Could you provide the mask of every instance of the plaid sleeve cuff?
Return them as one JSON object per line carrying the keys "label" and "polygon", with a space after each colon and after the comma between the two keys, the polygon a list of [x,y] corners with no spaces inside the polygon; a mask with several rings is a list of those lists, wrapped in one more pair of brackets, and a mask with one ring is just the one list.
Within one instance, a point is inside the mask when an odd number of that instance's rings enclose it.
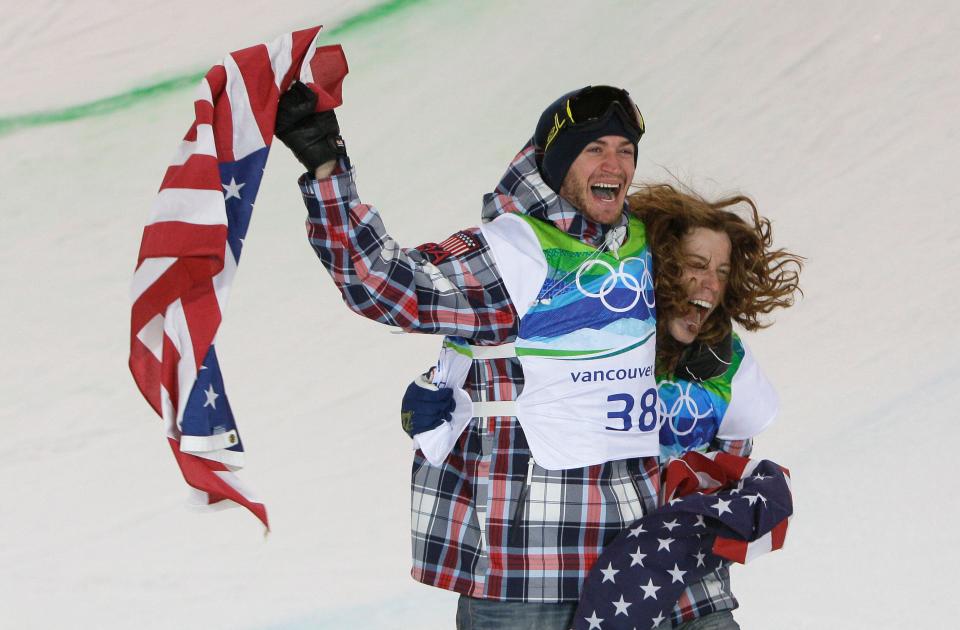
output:
{"label": "plaid sleeve cuff", "polygon": [[352,167],[345,171],[340,166],[334,174],[329,177],[317,180],[309,173],[304,173],[298,181],[310,219],[326,219],[332,211],[339,211],[338,214],[344,214],[347,209],[360,203],[355,184],[355,171]]}
{"label": "plaid sleeve cuff", "polygon": [[741,440],[726,440],[715,438],[711,444],[710,450],[718,450],[733,455],[743,457],[750,457],[753,447],[753,438]]}

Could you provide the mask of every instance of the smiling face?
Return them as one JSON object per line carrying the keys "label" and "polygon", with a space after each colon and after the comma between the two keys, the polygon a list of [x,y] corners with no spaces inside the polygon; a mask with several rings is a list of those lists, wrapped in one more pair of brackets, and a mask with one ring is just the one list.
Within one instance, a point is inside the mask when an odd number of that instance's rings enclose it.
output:
{"label": "smiling face", "polygon": [[628,186],[632,181],[635,171],[635,148],[629,140],[620,136],[608,135],[591,142],[584,148],[570,167],[558,193],[588,218],[601,224],[610,225],[617,223],[621,217]]}
{"label": "smiling face", "polygon": [[688,308],[684,313],[668,320],[667,329],[671,336],[682,344],[690,344],[697,338],[703,325],[716,308],[724,296],[730,271],[731,241],[726,233],[698,226],[686,234],[681,243],[684,262],[683,282],[687,288]]}

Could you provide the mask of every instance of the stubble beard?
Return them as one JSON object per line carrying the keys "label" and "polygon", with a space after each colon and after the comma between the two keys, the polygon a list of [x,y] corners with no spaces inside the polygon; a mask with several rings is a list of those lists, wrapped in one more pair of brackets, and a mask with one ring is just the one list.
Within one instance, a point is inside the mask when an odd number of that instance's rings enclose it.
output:
{"label": "stubble beard", "polygon": [[558,194],[587,218],[595,222],[607,225],[614,225],[619,222],[622,215],[622,201],[614,212],[604,210],[596,211],[592,206],[593,198],[587,181],[571,173],[566,177]]}

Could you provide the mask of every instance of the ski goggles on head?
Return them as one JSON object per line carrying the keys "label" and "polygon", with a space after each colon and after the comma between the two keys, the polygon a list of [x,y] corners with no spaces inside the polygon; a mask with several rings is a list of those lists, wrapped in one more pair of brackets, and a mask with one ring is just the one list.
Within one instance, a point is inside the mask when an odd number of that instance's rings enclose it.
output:
{"label": "ski goggles on head", "polygon": [[563,131],[585,131],[604,125],[615,114],[624,125],[636,137],[630,138],[634,143],[638,142],[645,130],[642,114],[626,90],[607,86],[589,86],[568,98],[554,115],[554,123],[545,142],[544,153],[548,150],[554,139]]}

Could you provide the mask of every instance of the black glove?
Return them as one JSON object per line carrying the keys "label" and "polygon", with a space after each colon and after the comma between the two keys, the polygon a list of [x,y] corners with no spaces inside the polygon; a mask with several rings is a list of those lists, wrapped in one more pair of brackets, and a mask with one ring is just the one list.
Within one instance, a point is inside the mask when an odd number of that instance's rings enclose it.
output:
{"label": "black glove", "polygon": [[280,97],[275,124],[275,134],[293,153],[311,174],[321,165],[329,161],[347,157],[344,143],[340,134],[340,128],[333,110],[314,112],[318,96],[302,82],[297,81]]}
{"label": "black glove", "polygon": [[682,352],[675,370],[675,376],[679,378],[701,382],[724,374],[731,364],[733,351],[732,333],[728,333],[721,341],[712,346],[702,342],[695,341]]}
{"label": "black glove", "polygon": [[453,389],[447,388],[438,388],[429,381],[426,375],[422,375],[409,385],[403,397],[401,409],[401,418],[403,430],[411,437],[435,428],[450,420],[456,405],[453,399]]}

